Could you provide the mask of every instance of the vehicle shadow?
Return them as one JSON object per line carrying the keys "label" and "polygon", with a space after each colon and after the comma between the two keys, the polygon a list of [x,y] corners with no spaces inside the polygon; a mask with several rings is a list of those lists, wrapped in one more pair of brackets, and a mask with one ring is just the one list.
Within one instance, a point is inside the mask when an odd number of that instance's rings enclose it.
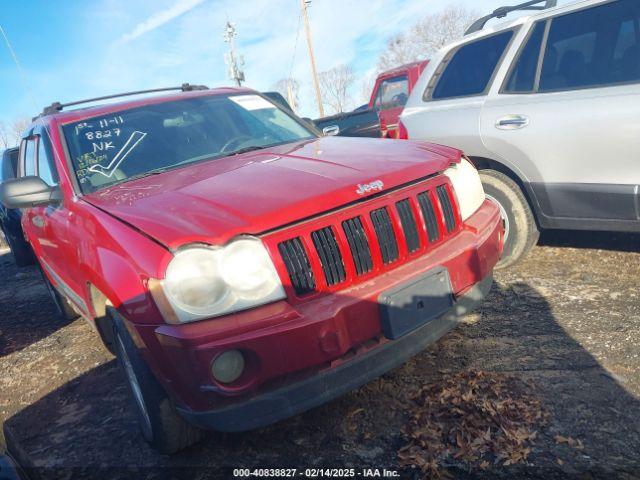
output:
{"label": "vehicle shadow", "polygon": [[[140,435],[126,389],[114,360],[92,369],[7,419],[5,427],[13,439],[11,448],[33,480],[61,478],[145,478],[162,479],[185,478],[230,478],[234,468],[274,468],[353,467],[358,470],[365,467],[399,469],[396,452],[404,443],[401,431],[407,420],[411,394],[424,384],[441,382],[450,375],[470,369],[500,372],[535,382],[532,391],[550,413],[548,423],[541,425],[527,464],[510,466],[492,465],[488,471],[471,471],[455,463],[448,466],[449,473],[459,478],[565,477],[612,478],[640,471],[640,401],[612,377],[593,356],[568,334],[556,319],[547,299],[527,283],[509,284],[496,283],[480,309],[466,317],[457,328],[400,367],[337,400],[268,427],[240,434],[212,434],[199,444],[170,457],[157,454],[145,444]],[[577,450],[555,440],[556,434],[581,440],[585,449]],[[401,474],[412,478],[416,473],[405,469]]]}
{"label": "vehicle shadow", "polygon": [[0,358],[9,355],[43,339],[48,337],[64,325],[57,315],[40,273],[37,266],[17,267],[10,252],[5,250],[0,256]]}
{"label": "vehicle shadow", "polygon": [[571,231],[567,230],[546,230],[541,232],[540,239],[538,245],[543,246],[566,247],[631,252],[640,252],[640,233],[579,231],[575,230]]}

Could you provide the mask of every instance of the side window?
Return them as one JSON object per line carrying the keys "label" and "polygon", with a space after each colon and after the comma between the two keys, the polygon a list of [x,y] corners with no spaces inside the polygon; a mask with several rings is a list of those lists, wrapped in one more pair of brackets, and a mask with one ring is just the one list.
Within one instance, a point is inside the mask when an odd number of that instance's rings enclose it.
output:
{"label": "side window", "polygon": [[635,48],[637,48],[639,31],[638,26],[639,23],[638,18],[631,20],[627,20],[623,22],[617,39],[613,57],[615,62],[623,62],[625,59],[625,54],[627,54]]}
{"label": "side window", "polygon": [[640,81],[640,3],[635,0],[620,0],[558,17],[552,20],[541,74],[540,91],[554,91],[612,85]]}
{"label": "side window", "polygon": [[381,104],[381,90],[382,92],[381,85],[380,85],[376,91],[376,94],[374,102],[373,107],[375,110],[380,110]]}
{"label": "side window", "polygon": [[496,68],[504,52],[512,37],[514,32],[510,30],[464,45],[456,51],[446,67],[432,94],[432,99],[441,99],[461,97],[484,94]]}
{"label": "side window", "polygon": [[35,137],[31,137],[24,141],[24,151],[22,172],[22,176],[28,176],[35,175],[35,147],[36,149],[35,141]]}
{"label": "side window", "polygon": [[12,178],[16,177],[17,175],[18,168],[19,150],[14,150],[9,153],[9,159],[11,168]]}
{"label": "side window", "polygon": [[379,109],[384,110],[404,106],[408,100],[409,88],[407,75],[400,76],[387,79],[381,82],[379,88],[379,95],[375,103],[379,103]]}
{"label": "side window", "polygon": [[0,174],[0,182],[9,179],[15,178],[17,174],[17,168],[19,155],[18,150],[5,150],[2,158],[2,162]]}
{"label": "side window", "polygon": [[39,137],[38,144],[38,154],[37,158],[38,172],[38,176],[46,183],[51,186],[58,184],[58,177],[50,150],[48,147],[48,140],[44,137]]}
{"label": "side window", "polygon": [[527,93],[533,91],[535,86],[536,75],[540,52],[546,24],[546,21],[542,21],[535,24],[524,47],[513,65],[506,84],[504,91],[510,93]]}

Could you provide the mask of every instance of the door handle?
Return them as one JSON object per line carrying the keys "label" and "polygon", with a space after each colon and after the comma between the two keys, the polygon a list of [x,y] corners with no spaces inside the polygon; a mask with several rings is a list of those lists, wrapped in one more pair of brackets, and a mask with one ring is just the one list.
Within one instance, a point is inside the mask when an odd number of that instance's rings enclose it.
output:
{"label": "door handle", "polygon": [[498,119],[495,124],[496,128],[504,130],[514,130],[523,128],[529,125],[530,121],[529,117],[524,115],[508,115]]}
{"label": "door handle", "polygon": [[339,134],[340,132],[340,127],[337,125],[331,125],[323,128],[322,133],[326,136],[335,136]]}

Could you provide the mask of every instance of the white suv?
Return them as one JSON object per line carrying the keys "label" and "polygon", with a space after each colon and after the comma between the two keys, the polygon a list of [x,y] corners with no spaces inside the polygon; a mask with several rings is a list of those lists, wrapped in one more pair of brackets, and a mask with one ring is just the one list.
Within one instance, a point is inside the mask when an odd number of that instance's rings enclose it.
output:
{"label": "white suv", "polygon": [[[507,266],[522,258],[536,243],[539,229],[571,229],[640,232],[640,0],[586,0],[555,8],[545,8],[556,1],[545,2],[528,2],[517,7],[540,8],[539,13],[488,29],[481,28],[490,15],[473,25],[480,30],[441,50],[429,64],[412,92],[401,117],[401,134],[411,139],[427,140],[454,146],[463,150],[480,170],[486,195],[500,205],[506,229],[505,250],[501,266]],[[499,18],[515,8],[505,7],[491,15]]]}

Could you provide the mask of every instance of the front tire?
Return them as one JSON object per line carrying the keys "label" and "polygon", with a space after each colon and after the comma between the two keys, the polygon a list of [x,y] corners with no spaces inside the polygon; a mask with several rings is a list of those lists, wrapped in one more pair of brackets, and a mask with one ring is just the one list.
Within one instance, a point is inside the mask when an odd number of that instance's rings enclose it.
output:
{"label": "front tire", "polygon": [[41,267],[40,268],[40,272],[48,292],[55,306],[56,312],[59,319],[66,323],[70,322],[78,318],[79,314],[75,310],[67,299],[59,293],[49,280]]}
{"label": "front tire", "polygon": [[539,232],[533,214],[521,189],[513,180],[503,173],[492,170],[481,170],[479,173],[487,198],[498,206],[502,215],[505,232],[503,256],[496,266],[497,269],[509,267],[522,260],[537,243],[539,236]]}
{"label": "front tire", "polygon": [[132,397],[143,437],[149,444],[159,452],[165,454],[171,454],[194,444],[204,436],[204,432],[188,423],[177,413],[172,402],[158,382],[140,354],[118,313],[111,311],[110,316],[113,322],[115,350],[118,362],[125,377]]}
{"label": "front tire", "polygon": [[35,257],[29,245],[23,241],[22,242],[16,239],[3,229],[4,236],[14,258],[14,261],[18,267],[22,267],[30,265],[35,262]]}

